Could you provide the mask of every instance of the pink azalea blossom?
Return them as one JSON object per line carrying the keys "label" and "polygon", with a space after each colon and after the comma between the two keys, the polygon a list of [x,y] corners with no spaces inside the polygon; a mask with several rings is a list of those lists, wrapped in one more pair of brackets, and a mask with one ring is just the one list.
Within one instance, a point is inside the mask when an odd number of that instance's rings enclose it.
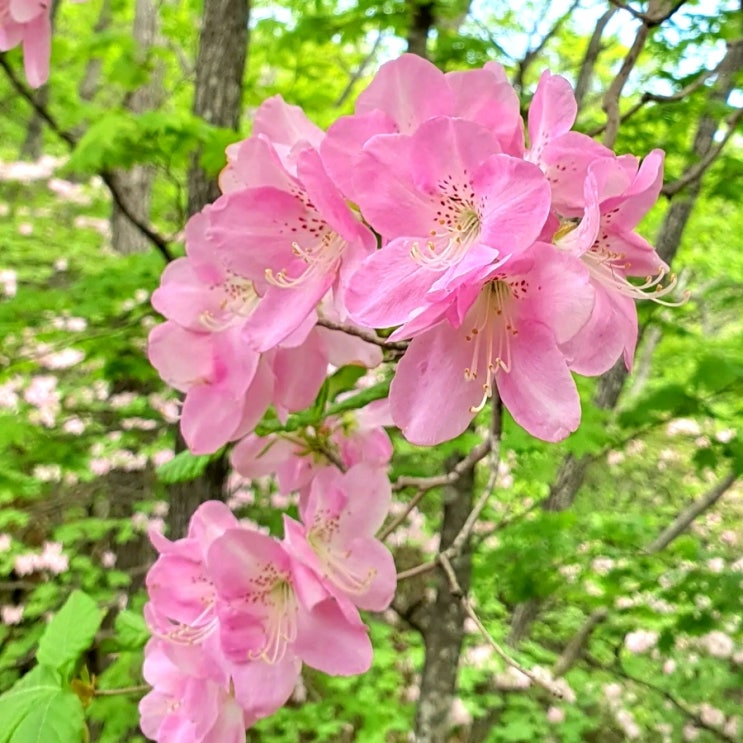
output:
{"label": "pink azalea blossom", "polygon": [[470,280],[471,273],[524,252],[540,235],[550,210],[550,186],[537,167],[502,153],[492,134],[481,125],[456,119],[436,118],[425,123],[410,137],[398,135],[370,140],[356,171],[360,181],[358,197],[363,214],[376,231],[390,239],[389,243],[366,259],[352,280],[347,302],[354,320],[371,327],[392,327],[419,317],[432,305]]}
{"label": "pink azalea blossom", "polygon": [[42,0],[0,0],[0,51],[6,51],[22,43],[24,50],[24,66],[27,79],[32,88],[37,88],[48,79],[51,44],[51,24],[49,15],[51,4]]}
{"label": "pink azalea blossom", "polygon": [[323,583],[331,592],[345,596],[360,608],[381,612],[389,606],[396,588],[396,570],[390,551],[374,536],[387,516],[391,499],[390,484],[385,472],[366,463],[359,463],[343,473],[332,467],[324,468],[313,479],[308,498],[300,504],[301,524],[285,516],[284,521],[287,549],[320,577]]}
{"label": "pink azalea blossom", "polygon": [[577,104],[570,84],[562,77],[546,71],[542,74],[529,109],[528,124],[530,147],[525,154],[526,159],[536,164],[544,171],[552,190],[552,209],[564,217],[580,216],[584,206],[583,186],[589,166],[598,159],[615,157],[613,152],[586,135],[571,130],[577,114]]}
{"label": "pink azalea blossom", "polygon": [[460,293],[453,308],[464,315],[460,322],[452,322],[450,309],[448,318],[422,323],[398,367],[389,392],[393,418],[410,442],[430,446],[461,434],[486,402],[496,384],[501,399],[519,425],[533,435],[548,441],[559,441],[577,428],[580,420],[580,400],[561,347],[577,333],[590,316],[595,296],[582,263],[545,244],[537,244],[523,255],[485,273],[480,281]]}
{"label": "pink azalea blossom", "polygon": [[388,400],[380,400],[359,411],[354,411],[341,419],[330,417],[325,419],[321,427],[306,438],[301,432],[291,435],[276,434],[263,437],[251,434],[243,438],[234,448],[231,454],[231,462],[236,471],[245,477],[253,479],[275,473],[280,493],[286,494],[296,490],[303,490],[319,470],[333,463],[325,454],[325,447],[329,447],[331,454],[347,468],[362,462],[366,462],[384,470],[392,455],[392,445],[388,436],[380,424],[391,425]]}
{"label": "pink azalea blossom", "polygon": [[[597,296],[591,319],[565,348],[572,369],[582,374],[595,375],[606,372],[622,354],[627,368],[631,368],[637,339],[638,326],[635,299],[648,299],[664,304],[664,297],[674,289],[675,280],[664,288],[661,283],[669,269],[648,242],[634,231],[639,221],[657,200],[662,185],[663,151],[653,150],[638,167],[637,159],[631,156],[599,159],[589,165],[584,187],[585,201],[584,215],[578,227],[572,230],[569,223],[556,240],[558,247],[580,257],[588,269]],[[631,283],[629,277],[646,277],[644,283]]]}
{"label": "pink azalea blossom", "polygon": [[244,743],[246,728],[255,721],[244,711],[225,687],[207,679],[192,676],[185,673],[172,662],[161,640],[151,639],[145,649],[144,677],[154,688],[139,703],[141,731],[150,739],[162,743]]}
{"label": "pink azalea blossom", "polygon": [[298,659],[317,669],[336,675],[363,673],[370,667],[372,651],[366,628],[351,603],[329,593],[312,571],[295,561],[278,541],[261,533],[233,528],[216,540],[209,550],[207,564],[218,594],[218,614],[222,647],[227,657],[236,662],[262,661],[271,666],[282,667],[288,663],[287,673],[292,687],[296,678],[293,662]]}
{"label": "pink azalea blossom", "polygon": [[332,289],[337,309],[344,316],[344,294],[350,276],[362,260],[375,249],[375,238],[348,206],[327,174],[317,151],[308,145],[296,155],[296,177],[286,170],[275,151],[266,139],[257,136],[246,143],[255,175],[249,188],[228,192],[218,200],[210,211],[208,235],[222,258],[236,274],[253,283],[260,298],[244,325],[244,332],[250,343],[261,352],[278,345],[313,315],[320,300]]}
{"label": "pink azalea blossom", "polygon": [[[48,77],[51,47],[51,26],[50,15],[51,3],[45,0],[0,0],[0,51],[6,51],[22,43],[24,52],[24,67],[29,86],[36,88],[45,83]],[[86,0],[73,0],[73,2],[83,2]]]}
{"label": "pink azalea blossom", "polygon": [[483,125],[492,134],[498,145],[498,151],[519,156],[523,153],[523,133],[518,96],[510,85],[502,68],[494,62],[489,62],[482,69],[444,74],[431,63],[416,55],[406,54],[383,65],[367,88],[358,97],[354,115],[341,118],[331,126],[320,147],[324,162],[333,179],[348,198],[358,202],[357,186],[364,184],[356,172],[363,146],[377,135],[396,134],[410,135],[430,119],[437,117],[454,117]]}

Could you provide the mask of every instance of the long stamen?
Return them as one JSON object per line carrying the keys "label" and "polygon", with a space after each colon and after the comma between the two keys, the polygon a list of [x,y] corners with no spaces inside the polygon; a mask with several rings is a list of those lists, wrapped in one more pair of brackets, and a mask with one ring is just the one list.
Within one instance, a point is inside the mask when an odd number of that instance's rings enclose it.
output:
{"label": "long stamen", "polygon": [[[472,199],[465,201],[459,196],[444,197],[441,202],[442,210],[434,228],[430,232],[423,248],[417,240],[411,247],[411,257],[422,266],[435,270],[444,270],[461,261],[467,251],[479,236],[481,225],[481,215],[474,203],[474,193]],[[445,213],[450,216],[444,218]]]}
{"label": "long stamen", "polygon": [[485,366],[485,377],[482,383],[483,395],[478,405],[470,407],[470,412],[476,413],[482,410],[493,393],[493,379],[500,369],[507,373],[511,372],[511,338],[518,334],[511,311],[514,295],[525,290],[525,287],[512,287],[506,280],[496,279],[485,288],[477,302],[474,313],[472,328],[466,338],[469,342],[474,340],[471,366],[465,370],[465,380],[470,381],[477,379],[481,343],[487,343],[487,352]]}
{"label": "long stamen", "polygon": [[320,241],[309,247],[303,247],[297,242],[292,242],[292,253],[306,263],[306,267],[298,276],[289,277],[286,269],[282,269],[275,273],[269,268],[264,271],[267,281],[275,286],[283,288],[293,288],[302,284],[319,274],[327,273],[340,259],[347,245],[346,241],[337,233],[327,230],[322,235]]}
{"label": "long stamen", "polygon": [[224,295],[219,303],[219,313],[207,309],[199,315],[200,323],[209,330],[216,331],[224,330],[231,325],[250,316],[258,303],[259,298],[251,281],[235,274],[229,274],[222,284],[214,285],[213,289],[220,292]]}
{"label": "long stamen", "polygon": [[207,638],[218,627],[218,620],[214,613],[214,605],[213,600],[210,600],[205,608],[199,616],[189,624],[181,623],[173,624],[173,628],[165,632],[154,632],[157,636],[171,641],[177,644],[190,645],[196,644]]}
{"label": "long stamen", "polygon": [[604,286],[623,295],[636,300],[649,300],[661,305],[675,307],[683,304],[688,300],[688,295],[677,301],[669,301],[662,298],[677,290],[677,278],[675,274],[670,274],[668,284],[662,284],[667,275],[664,267],[659,267],[656,275],[646,277],[645,283],[637,284],[632,284],[622,272],[629,267],[622,255],[593,248],[581,256],[591,275]]}

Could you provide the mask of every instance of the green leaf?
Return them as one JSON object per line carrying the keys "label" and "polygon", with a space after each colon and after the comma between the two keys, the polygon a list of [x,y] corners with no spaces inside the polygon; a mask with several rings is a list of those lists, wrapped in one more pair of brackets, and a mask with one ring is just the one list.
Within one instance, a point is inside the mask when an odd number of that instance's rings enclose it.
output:
{"label": "green leaf", "polygon": [[16,730],[26,716],[44,700],[62,691],[60,675],[53,670],[44,666],[37,666],[22,678],[9,690],[0,696],[0,743],[8,743]]}
{"label": "green leaf", "polygon": [[72,743],[83,740],[85,727],[84,712],[81,700],[72,692],[59,689],[38,700],[36,705],[28,713],[18,726],[10,738],[8,743]]}
{"label": "green leaf", "polygon": [[328,396],[330,400],[334,399],[341,393],[353,389],[356,383],[367,371],[365,367],[354,365],[347,365],[337,370],[328,380]]}
{"label": "green leaf", "polygon": [[195,455],[188,451],[179,452],[174,458],[158,467],[157,472],[158,479],[162,482],[168,484],[191,481],[202,475],[209,463],[222,455],[222,450],[213,454],[205,455]]}
{"label": "green leaf", "polygon": [[81,591],[75,590],[47,627],[41,638],[37,655],[38,662],[59,671],[67,677],[82,653],[90,646],[101,623],[103,614],[93,599]]}
{"label": "green leaf", "polygon": [[114,643],[117,650],[126,650],[131,651],[143,648],[150,636],[149,631],[143,617],[139,614],[129,610],[126,610],[119,613],[115,622],[115,632]]}

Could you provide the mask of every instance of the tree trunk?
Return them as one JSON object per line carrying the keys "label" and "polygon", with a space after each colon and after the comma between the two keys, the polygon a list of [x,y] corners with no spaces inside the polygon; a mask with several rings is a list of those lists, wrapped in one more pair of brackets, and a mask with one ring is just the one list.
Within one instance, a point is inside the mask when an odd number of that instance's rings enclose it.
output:
{"label": "tree trunk", "polygon": [[[196,70],[193,112],[212,125],[238,130],[242,111],[242,86],[247,56],[248,40],[249,0],[205,0]],[[211,463],[202,476],[192,481],[173,485],[169,490],[170,507],[168,520],[169,532],[174,538],[185,533],[191,516],[198,506],[206,500],[223,498],[225,481],[228,473],[227,460],[222,457]],[[217,183],[201,169],[195,155],[188,177],[188,215],[195,214],[220,195]],[[176,447],[178,452],[186,447],[178,431]]]}
{"label": "tree trunk", "polygon": [[[249,0],[205,0],[196,70],[196,79],[193,112],[212,125],[238,130],[242,111],[242,89],[248,45]],[[219,197],[218,183],[201,169],[195,156],[188,176],[188,210],[190,216]]]}
{"label": "tree trunk", "polygon": [[[148,224],[154,171],[150,166],[135,165],[127,170],[119,170],[114,173],[114,181],[123,201],[136,218]],[[148,56],[158,34],[159,20],[156,0],[136,0],[133,34],[137,47],[137,60],[140,65],[148,65]],[[141,232],[121,210],[114,200],[112,207],[111,224],[112,247],[119,253],[126,254],[145,252],[151,248],[151,244]],[[132,93],[128,102],[128,108],[134,113],[142,113],[157,107],[162,99],[162,69],[158,64],[153,70],[147,83]]]}
{"label": "tree trunk", "polygon": [[409,0],[410,23],[408,28],[407,41],[407,51],[427,59],[427,46],[429,34],[435,23],[435,4],[433,0]]}
{"label": "tree trunk", "polygon": [[[456,690],[459,660],[464,634],[464,611],[459,597],[453,595],[444,572],[440,567],[437,572],[437,593],[435,602],[428,607],[428,620],[424,625],[423,637],[425,648],[425,658],[415,724],[415,743],[446,743],[450,726],[449,717]],[[444,503],[440,542],[440,550],[445,550],[453,541],[464,525],[473,506],[474,470],[470,469],[453,485],[446,488],[443,493]],[[471,578],[471,561],[466,545],[461,555],[452,564],[457,580],[465,595],[469,589]],[[449,469],[454,466],[455,462],[448,462]]]}

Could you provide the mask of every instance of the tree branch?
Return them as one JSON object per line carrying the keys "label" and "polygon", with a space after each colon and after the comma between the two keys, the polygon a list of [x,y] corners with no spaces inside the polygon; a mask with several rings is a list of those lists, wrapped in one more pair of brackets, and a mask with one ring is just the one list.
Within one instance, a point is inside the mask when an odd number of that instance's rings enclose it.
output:
{"label": "tree branch", "polygon": [[608,615],[608,610],[602,607],[592,612],[574,636],[569,642],[553,666],[553,676],[556,678],[563,676],[569,671],[582,656],[587,646],[593,632],[598,625],[607,619]]}
{"label": "tree branch", "polygon": [[735,739],[716,727],[708,724],[698,715],[669,692],[643,678],[637,677],[628,673],[618,664],[608,666],[601,663],[594,657],[590,656],[585,659],[589,665],[593,668],[607,672],[625,680],[639,685],[663,697],[681,712],[699,728],[706,730],[727,743],[737,743]]}
{"label": "tree branch", "polygon": [[[77,143],[76,138],[69,132],[62,128],[48,110],[17,76],[13,68],[8,62],[5,54],[0,52],[0,64],[12,86],[33,108],[55,134],[67,144],[70,150],[74,149]],[[107,171],[101,171],[99,174],[121,212],[154,246],[167,262],[173,260],[169,241],[150,226],[135,216],[124,201],[122,196],[115,184],[111,173]]]}
{"label": "tree branch", "polygon": [[715,504],[732,486],[738,478],[737,473],[731,472],[711,488],[702,496],[690,504],[676,516],[673,522],[656,537],[645,549],[646,554],[654,554],[664,549],[690,526],[696,518]]}
{"label": "tree branch", "polygon": [[528,49],[523,58],[519,61],[517,71],[513,80],[513,86],[519,90],[523,90],[523,83],[526,72],[536,58],[543,50],[547,44],[559,31],[564,22],[568,19],[578,6],[581,0],[574,0],[566,12],[559,17],[535,47]]}
{"label": "tree branch", "polygon": [[719,155],[736,130],[736,126],[743,118],[743,109],[738,109],[726,120],[727,130],[722,138],[709,148],[705,155],[696,163],[689,168],[679,179],[663,186],[661,193],[670,198],[689,185],[700,179]]}
{"label": "tree branch", "polygon": [[601,51],[601,42],[603,34],[608,23],[617,11],[616,7],[610,6],[607,10],[598,20],[595,26],[584,57],[580,70],[575,89],[575,97],[579,110],[587,92],[591,82],[596,62]]}
{"label": "tree branch", "polygon": [[402,352],[406,350],[409,344],[407,341],[390,341],[387,339],[379,336],[372,330],[368,330],[354,326],[342,324],[325,318],[318,318],[317,325],[328,329],[342,332],[359,338],[367,342],[378,346],[386,350],[398,351]]}
{"label": "tree branch", "polygon": [[475,611],[470,601],[458,582],[449,558],[443,552],[440,558],[440,563],[448,579],[451,594],[458,598],[465,613],[473,622],[498,657],[507,665],[515,669],[528,678],[531,682],[547,691],[558,699],[565,699],[563,692],[548,681],[541,678],[515,660],[499,645],[488,631]]}
{"label": "tree branch", "polygon": [[[494,390],[492,403],[493,407],[491,421],[491,428],[487,442],[488,448],[486,453],[490,453],[490,472],[486,486],[462,527],[448,547],[437,554],[432,560],[398,573],[397,580],[401,581],[432,570],[441,563],[442,558],[452,560],[460,555],[475,525],[486,505],[497,483],[499,465],[502,429],[502,402]],[[478,460],[469,465],[471,469]],[[485,458],[483,453],[478,459]]]}
{"label": "tree branch", "polygon": [[[649,92],[644,92],[639,101],[629,108],[627,111],[620,115],[619,121],[620,125],[624,123],[628,120],[649,103],[657,103],[661,104],[681,101],[685,99],[702,87],[707,80],[719,71],[720,65],[718,64],[715,68],[703,71],[696,79],[675,93],[668,95],[662,95]],[[607,125],[603,124],[587,132],[588,136],[595,137],[602,133],[606,130]]]}

